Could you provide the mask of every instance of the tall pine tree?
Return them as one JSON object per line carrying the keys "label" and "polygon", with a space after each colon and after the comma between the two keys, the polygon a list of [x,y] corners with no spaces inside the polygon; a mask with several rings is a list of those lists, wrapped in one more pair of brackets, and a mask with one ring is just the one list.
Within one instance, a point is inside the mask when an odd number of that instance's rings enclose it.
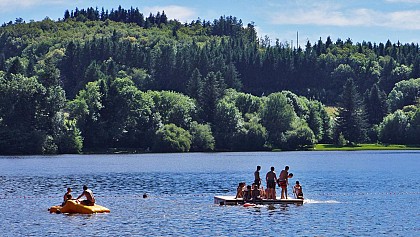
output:
{"label": "tall pine tree", "polygon": [[367,128],[365,107],[361,97],[357,90],[356,86],[353,79],[349,78],[344,86],[344,90],[341,96],[341,100],[340,105],[338,112],[339,112],[337,119],[337,130],[336,134],[341,134],[352,144],[358,143],[362,142],[366,140],[366,136]]}

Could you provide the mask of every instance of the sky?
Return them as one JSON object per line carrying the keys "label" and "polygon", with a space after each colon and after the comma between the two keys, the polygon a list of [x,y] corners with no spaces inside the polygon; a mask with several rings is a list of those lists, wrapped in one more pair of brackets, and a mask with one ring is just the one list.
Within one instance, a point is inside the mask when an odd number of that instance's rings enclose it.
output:
{"label": "sky", "polygon": [[303,0],[214,0],[210,1],[192,0],[124,0],[117,1],[113,0],[28,0],[0,0],[0,24],[22,18],[27,22],[32,20],[39,21],[47,17],[53,20],[57,20],[63,17],[66,9],[70,10],[92,7],[104,8],[109,10],[121,7],[127,9],[131,7],[138,8],[146,17],[150,13],[165,12],[169,19],[176,19],[184,23],[199,19],[204,20],[213,20],[223,16],[234,16],[243,21],[244,25],[251,23],[255,25],[259,37],[269,36],[273,44],[278,38],[279,42],[304,46],[308,40],[313,44],[321,38],[324,42],[329,35],[334,42],[339,38],[343,40],[350,38],[354,43],[359,42],[385,43],[388,39],[393,43],[399,42],[404,43],[420,43],[420,0],[319,0],[315,1]]}

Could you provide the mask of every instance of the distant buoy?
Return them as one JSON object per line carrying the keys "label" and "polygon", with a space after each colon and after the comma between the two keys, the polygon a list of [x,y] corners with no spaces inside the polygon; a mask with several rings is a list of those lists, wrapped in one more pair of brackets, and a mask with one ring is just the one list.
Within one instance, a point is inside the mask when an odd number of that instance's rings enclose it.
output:
{"label": "distant buoy", "polygon": [[143,198],[147,198],[148,196],[145,192],[143,195]]}

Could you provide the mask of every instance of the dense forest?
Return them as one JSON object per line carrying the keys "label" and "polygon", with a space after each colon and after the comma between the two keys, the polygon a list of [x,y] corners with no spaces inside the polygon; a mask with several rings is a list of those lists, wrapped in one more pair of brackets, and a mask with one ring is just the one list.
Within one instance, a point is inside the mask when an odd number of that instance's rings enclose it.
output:
{"label": "dense forest", "polygon": [[298,47],[266,37],[258,39],[254,24],[246,24],[232,16],[223,16],[213,21],[199,20],[186,23],[168,19],[164,12],[145,16],[136,8],[124,9],[109,10],[89,8],[65,11],[63,19],[25,22],[20,18],[0,26],[0,154],[44,154],[121,151],[142,152],[231,151],[248,151],[280,149],[285,150],[306,149],[318,143],[333,143],[341,146],[369,143],[420,145],[420,46],[416,44],[355,42],[350,39],[333,41],[330,37],[313,42],[307,42],[305,48]]}

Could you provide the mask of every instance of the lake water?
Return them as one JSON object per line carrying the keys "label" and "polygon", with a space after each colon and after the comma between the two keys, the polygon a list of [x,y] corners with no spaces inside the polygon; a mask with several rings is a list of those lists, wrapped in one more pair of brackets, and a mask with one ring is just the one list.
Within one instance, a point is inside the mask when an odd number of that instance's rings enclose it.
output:
{"label": "lake water", "polygon": [[[355,152],[274,152],[218,153],[158,154],[124,155],[72,155],[52,156],[0,157],[0,236],[218,236],[340,236],[420,236],[420,151],[360,151]],[[291,184],[298,180],[302,184],[306,202],[302,205],[270,205],[248,208],[241,206],[220,206],[213,204],[213,196],[218,195],[235,195],[236,186],[241,180],[251,184],[256,165],[262,165],[261,174],[263,178],[272,165],[278,173],[287,164],[294,175]],[[60,204],[67,187],[73,187],[73,197],[81,193],[83,184],[87,184],[95,193],[98,204],[110,208],[110,214],[81,215],[50,214],[47,210],[50,206]],[[150,196],[145,199],[141,198],[145,192]]]}

